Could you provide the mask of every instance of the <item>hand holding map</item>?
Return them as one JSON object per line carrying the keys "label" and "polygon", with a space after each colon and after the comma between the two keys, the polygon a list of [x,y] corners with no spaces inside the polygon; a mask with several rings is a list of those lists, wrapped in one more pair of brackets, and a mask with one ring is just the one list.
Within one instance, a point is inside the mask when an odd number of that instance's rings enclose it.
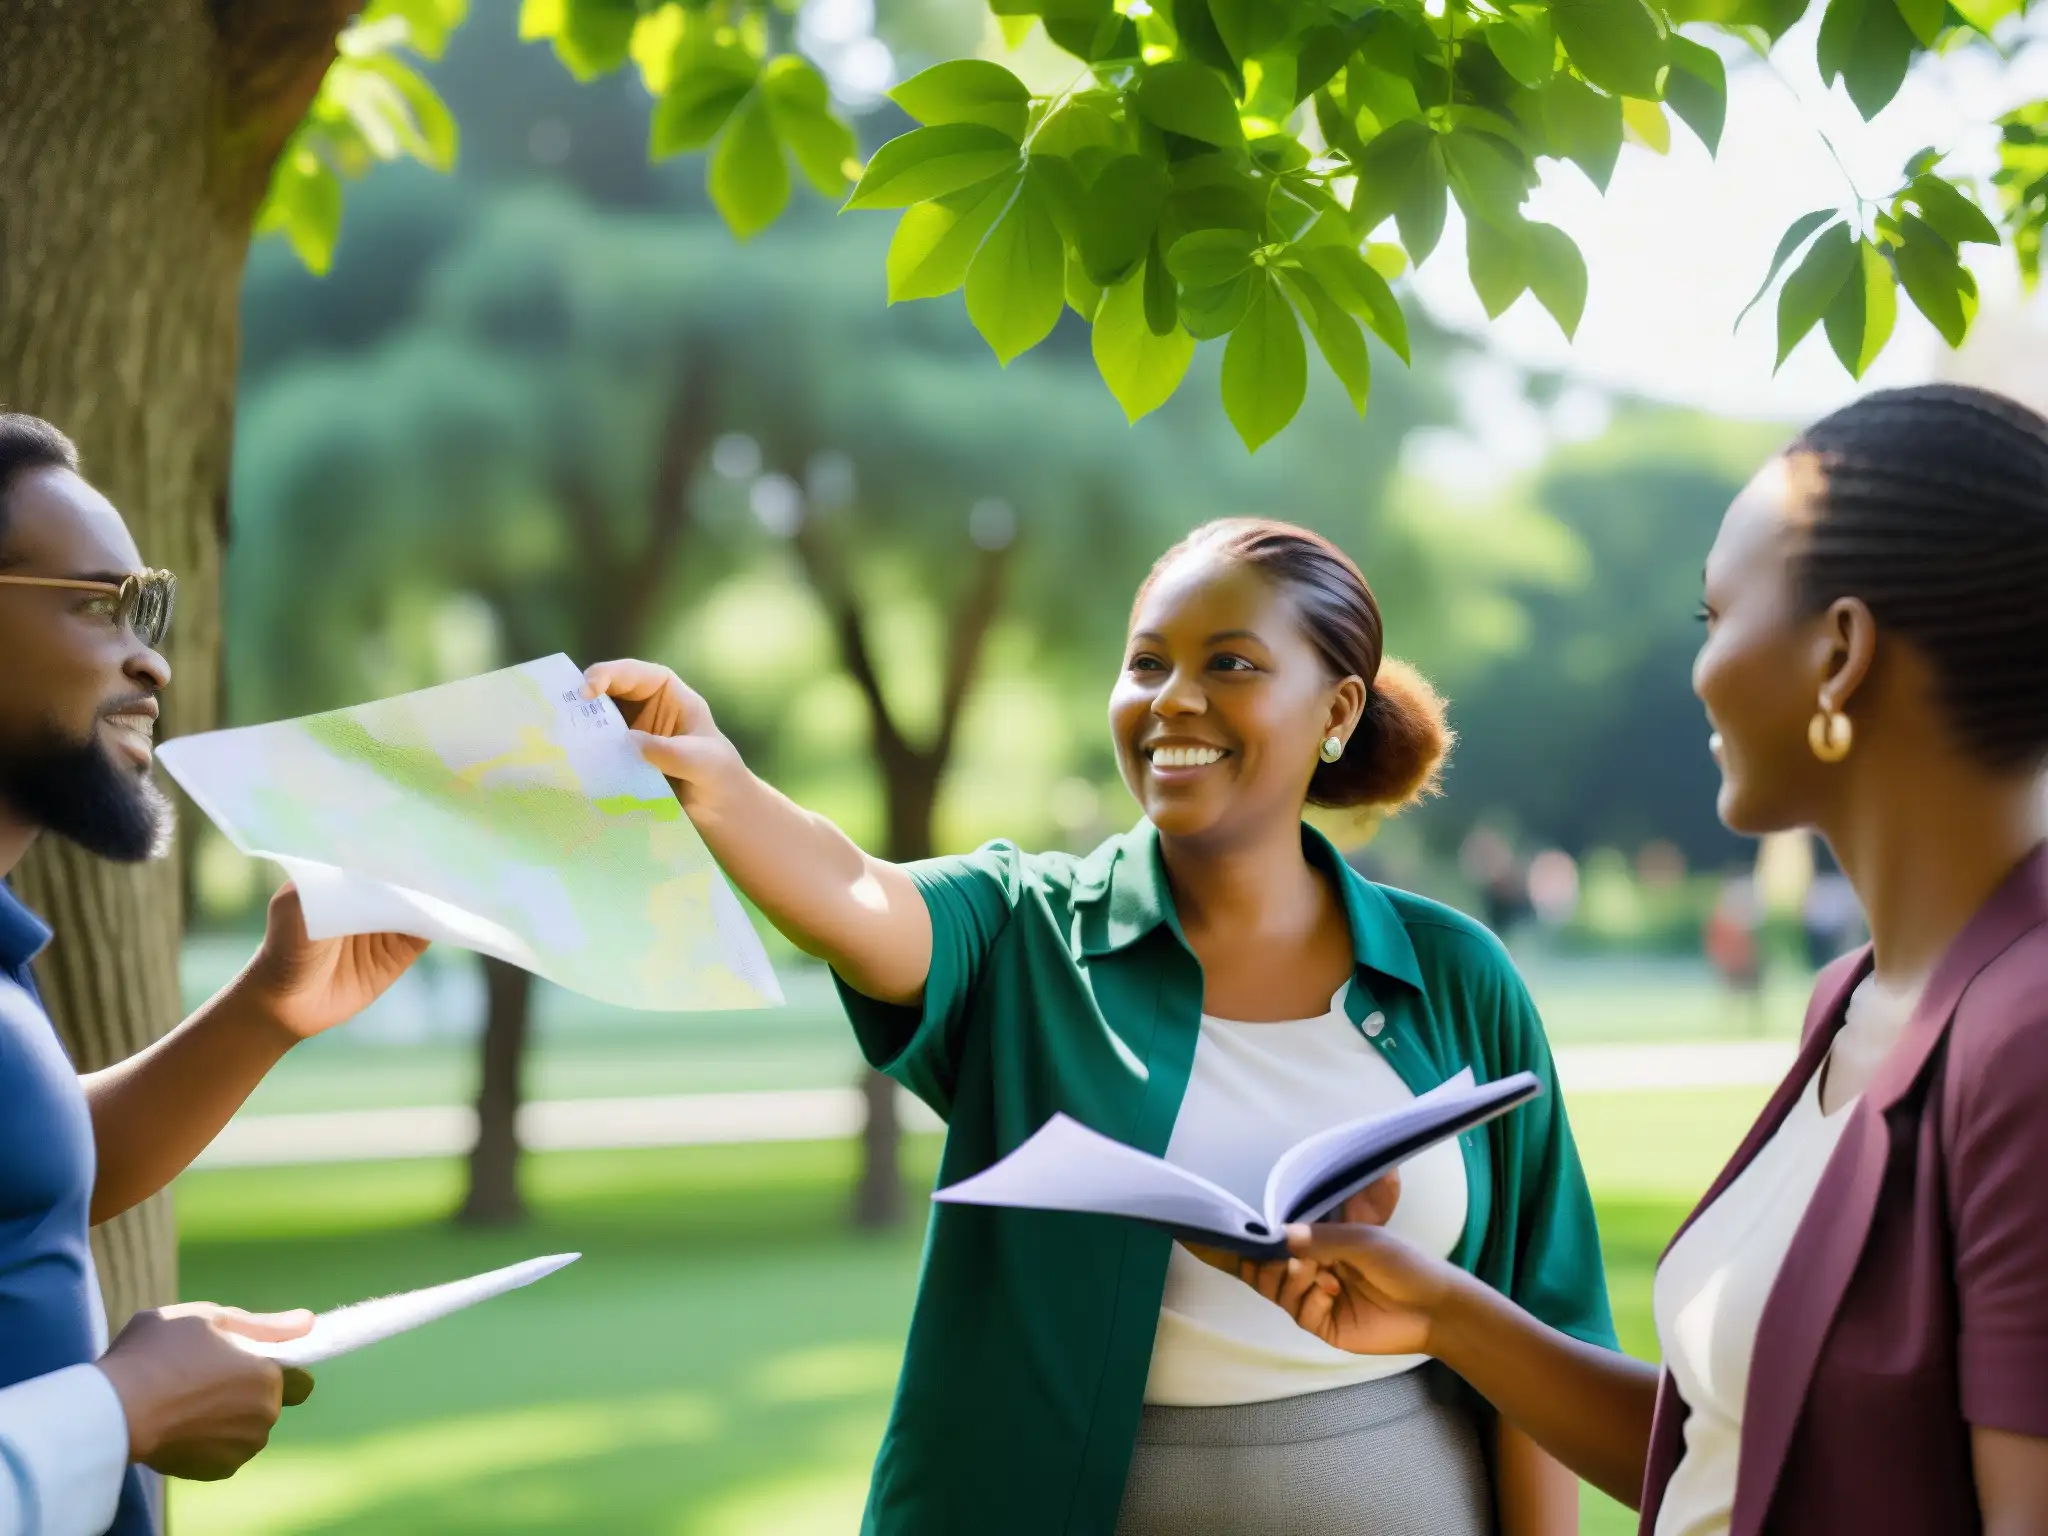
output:
{"label": "hand holding map", "polygon": [[279,863],[297,884],[311,938],[398,931],[479,951],[606,1002],[649,1010],[731,1009],[779,1004],[783,996],[755,931],[661,774],[641,760],[611,699],[583,699],[581,672],[560,654],[456,683],[300,719],[165,742],[157,758],[238,849]]}

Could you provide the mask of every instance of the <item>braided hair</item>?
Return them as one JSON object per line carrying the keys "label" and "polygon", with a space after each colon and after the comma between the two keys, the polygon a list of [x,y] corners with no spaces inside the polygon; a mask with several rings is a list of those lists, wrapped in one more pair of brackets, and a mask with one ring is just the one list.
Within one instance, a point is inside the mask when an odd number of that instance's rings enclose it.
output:
{"label": "braided hair", "polygon": [[1941,686],[1944,706],[1964,746],[1993,768],[2023,770],[2048,758],[2048,420],[2008,398],[1980,389],[1944,384],[1875,392],[1825,418],[1805,432],[1789,452],[1795,463],[1804,456],[1819,472],[1808,536],[1794,564],[1795,588],[1804,611],[1817,614],[1844,596],[1863,600],[1880,626],[1910,641],[1928,660]]}
{"label": "braided hair", "polygon": [[1392,810],[1439,792],[1441,769],[1454,739],[1442,698],[1412,665],[1384,655],[1382,618],[1378,603],[1358,566],[1331,541],[1310,530],[1271,518],[1222,518],[1199,526],[1160,558],[1138,591],[1134,610],[1166,568],[1190,553],[1213,554],[1256,570],[1291,597],[1301,624],[1334,678],[1356,675],[1369,687],[1366,707],[1343,756],[1335,763],[1318,762],[1308,788],[1309,803],[1332,808],[1370,807]]}

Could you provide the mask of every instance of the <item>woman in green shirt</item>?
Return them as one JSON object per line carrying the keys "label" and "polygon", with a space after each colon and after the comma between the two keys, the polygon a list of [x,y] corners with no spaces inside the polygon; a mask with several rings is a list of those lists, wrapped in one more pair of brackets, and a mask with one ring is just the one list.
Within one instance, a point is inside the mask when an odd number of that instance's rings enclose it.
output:
{"label": "woman in green shirt", "polygon": [[[1529,1069],[1551,1093],[1408,1164],[1395,1224],[1568,1334],[1614,1346],[1593,1215],[1536,1012],[1497,940],[1449,908],[1363,880],[1301,819],[1305,804],[1396,807],[1431,789],[1448,739],[1440,702],[1417,673],[1383,656],[1380,611],[1357,567],[1320,536],[1278,522],[1230,520],[1202,527],[1162,558],[1138,594],[1109,717],[1121,768],[1145,820],[1087,855],[1023,854],[1007,843],[902,867],[882,862],[748,772],[699,697],[663,668],[634,661],[592,667],[586,687],[615,697],[725,871],[793,943],[832,966],[864,1053],[947,1119],[942,1183],[980,1172],[1058,1113],[1255,1197],[1274,1154],[1321,1127],[1406,1099],[1467,1071],[1482,1081]],[[1439,1367],[1418,1360],[1363,1363],[1304,1337],[1282,1310],[1152,1229],[1103,1217],[965,1206],[934,1208],[906,1359],[862,1524],[865,1536],[1250,1536],[1264,1530],[1306,1536],[1557,1536],[1576,1530],[1576,1482],[1518,1432],[1494,1420]]]}

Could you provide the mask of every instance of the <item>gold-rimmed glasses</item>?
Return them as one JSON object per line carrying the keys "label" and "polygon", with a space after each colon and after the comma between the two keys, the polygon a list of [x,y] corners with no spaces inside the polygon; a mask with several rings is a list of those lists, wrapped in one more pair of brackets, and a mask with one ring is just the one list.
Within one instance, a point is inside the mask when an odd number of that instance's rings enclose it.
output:
{"label": "gold-rimmed glasses", "polygon": [[159,647],[168,633],[175,606],[176,576],[167,570],[146,570],[126,576],[118,583],[97,580],[0,574],[0,584],[97,592],[115,600],[114,619],[152,649]]}

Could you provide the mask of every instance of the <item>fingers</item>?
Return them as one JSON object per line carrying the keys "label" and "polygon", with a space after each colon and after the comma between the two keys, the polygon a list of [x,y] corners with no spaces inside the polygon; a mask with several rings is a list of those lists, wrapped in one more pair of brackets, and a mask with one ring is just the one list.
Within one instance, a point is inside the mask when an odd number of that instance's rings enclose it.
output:
{"label": "fingers", "polygon": [[314,1326],[314,1313],[304,1309],[272,1314],[252,1314],[237,1308],[221,1307],[213,1310],[211,1321],[218,1330],[266,1342],[278,1342],[303,1337]]}
{"label": "fingers", "polygon": [[645,761],[673,780],[689,782],[724,752],[722,745],[701,737],[654,734],[635,729],[628,736]]}
{"label": "fingers", "polygon": [[584,692],[587,697],[607,695],[617,701],[628,726],[658,736],[677,735],[707,726],[709,711],[702,698],[666,668],[639,661],[601,663],[585,672]]}
{"label": "fingers", "polygon": [[1380,1226],[1369,1224],[1317,1224],[1313,1226],[1297,1223],[1287,1227],[1286,1237],[1290,1252],[1298,1258],[1316,1260],[1328,1264],[1370,1255],[1381,1250],[1382,1245],[1390,1241]]}
{"label": "fingers", "polygon": [[313,1376],[303,1368],[289,1367],[282,1372],[282,1403],[284,1407],[295,1407],[304,1403],[312,1394],[315,1385]]}
{"label": "fingers", "polygon": [[1385,1225],[1393,1215],[1400,1197],[1400,1174],[1397,1168],[1346,1201],[1341,1210],[1343,1221],[1350,1224]]}
{"label": "fingers", "polygon": [[1293,1312],[1297,1324],[1310,1333],[1328,1340],[1334,1329],[1335,1307],[1341,1289],[1335,1277],[1326,1271],[1318,1272],[1317,1282],[1309,1288]]}
{"label": "fingers", "polygon": [[1291,1315],[1297,1315],[1306,1298],[1317,1289],[1322,1270],[1313,1262],[1291,1257],[1282,1267],[1284,1274],[1275,1301]]}
{"label": "fingers", "polygon": [[639,660],[626,659],[595,664],[584,671],[584,696],[592,698],[605,696],[639,703],[653,697],[674,679],[674,674],[667,668]]}

